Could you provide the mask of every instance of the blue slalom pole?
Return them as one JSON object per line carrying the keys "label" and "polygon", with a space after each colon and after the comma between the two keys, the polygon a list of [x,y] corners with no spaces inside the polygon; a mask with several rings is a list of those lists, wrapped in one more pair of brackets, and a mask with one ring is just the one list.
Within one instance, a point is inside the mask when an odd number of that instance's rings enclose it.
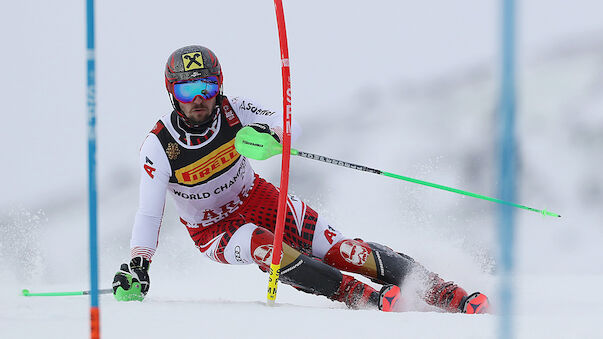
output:
{"label": "blue slalom pole", "polygon": [[[502,7],[502,47],[501,91],[499,116],[500,128],[500,172],[499,189],[500,199],[508,201],[516,201],[516,169],[517,158],[516,151],[515,128],[516,100],[515,89],[515,0],[503,0]],[[514,337],[513,324],[513,293],[514,237],[515,229],[514,218],[514,209],[507,205],[500,205],[499,234],[500,257],[501,261],[500,282],[500,312],[499,339],[509,339]]]}
{"label": "blue slalom pole", "polygon": [[90,335],[92,339],[96,339],[100,338],[100,327],[98,294],[98,262],[97,239],[97,201],[96,178],[96,97],[95,74],[95,55],[94,12],[94,0],[86,0],[87,34],[87,102],[88,124],[88,164],[89,198],[89,234],[90,268],[90,280],[91,284],[90,295],[91,299],[90,318]]}

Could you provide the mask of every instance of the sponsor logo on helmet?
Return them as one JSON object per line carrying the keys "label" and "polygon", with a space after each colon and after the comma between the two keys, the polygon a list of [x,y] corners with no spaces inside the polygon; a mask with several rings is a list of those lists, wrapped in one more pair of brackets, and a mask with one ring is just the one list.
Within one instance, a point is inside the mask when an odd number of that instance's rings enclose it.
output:
{"label": "sponsor logo on helmet", "polygon": [[234,137],[231,141],[225,144],[204,157],[193,163],[175,171],[175,176],[179,183],[190,185],[193,185],[209,179],[215,174],[227,168],[236,162],[241,155],[236,150],[234,144],[235,140]]}
{"label": "sponsor logo on helmet", "polygon": [[188,71],[205,68],[203,62],[203,60],[201,52],[190,52],[192,53],[187,53],[182,55],[182,60],[184,67],[184,71]]}
{"label": "sponsor logo on helmet", "polygon": [[193,79],[197,78],[204,77],[207,75],[207,71],[203,72],[193,71],[193,72],[187,75],[186,78],[189,79]]}
{"label": "sponsor logo on helmet", "polygon": [[367,261],[369,253],[367,249],[359,244],[359,243],[353,240],[347,240],[342,242],[340,248],[340,252],[343,258],[348,262],[353,264],[357,266],[361,266]]}

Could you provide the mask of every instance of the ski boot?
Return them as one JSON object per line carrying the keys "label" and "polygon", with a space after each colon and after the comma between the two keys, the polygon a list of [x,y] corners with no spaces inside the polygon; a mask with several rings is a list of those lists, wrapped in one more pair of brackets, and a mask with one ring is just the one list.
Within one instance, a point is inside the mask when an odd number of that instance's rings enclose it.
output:
{"label": "ski boot", "polygon": [[479,292],[476,292],[464,298],[461,304],[462,305],[461,312],[468,314],[480,314],[489,313],[489,309],[490,305],[487,296]]}
{"label": "ski boot", "polygon": [[379,295],[379,302],[378,307],[381,311],[388,312],[392,312],[399,311],[399,304],[401,297],[401,291],[399,287],[395,285],[386,285],[381,288]]}
{"label": "ski boot", "polygon": [[365,309],[378,306],[379,302],[379,297],[378,292],[370,286],[347,275],[342,275],[342,279],[338,291],[330,298],[333,300],[345,303],[348,308],[355,309]]}
{"label": "ski boot", "polygon": [[337,301],[344,302],[346,306],[352,309],[364,309],[377,308],[385,312],[389,312],[396,311],[396,306],[400,299],[400,287],[393,285],[387,285],[382,287],[380,291],[377,291],[370,286],[347,275],[344,275],[339,289],[332,299]]}
{"label": "ski boot", "polygon": [[489,309],[489,303],[488,298],[484,294],[477,292],[468,295],[465,290],[452,282],[446,282],[438,276],[434,274],[431,278],[431,287],[427,292],[425,296],[425,301],[430,305],[438,307],[448,312],[455,313],[459,312],[468,314],[487,313]]}

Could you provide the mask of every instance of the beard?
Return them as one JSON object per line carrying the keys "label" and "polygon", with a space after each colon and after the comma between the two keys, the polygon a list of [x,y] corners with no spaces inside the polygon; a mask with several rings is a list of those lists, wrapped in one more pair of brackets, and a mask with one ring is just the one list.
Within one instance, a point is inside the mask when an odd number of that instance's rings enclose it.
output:
{"label": "beard", "polygon": [[199,104],[201,105],[195,105],[189,108],[185,114],[189,120],[193,123],[198,124],[206,122],[210,119],[212,115],[213,107],[207,107],[210,105]]}

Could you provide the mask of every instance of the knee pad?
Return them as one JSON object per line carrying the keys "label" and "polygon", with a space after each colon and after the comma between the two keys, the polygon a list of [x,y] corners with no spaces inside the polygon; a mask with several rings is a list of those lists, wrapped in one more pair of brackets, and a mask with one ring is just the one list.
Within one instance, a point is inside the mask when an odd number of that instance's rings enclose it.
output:
{"label": "knee pad", "polygon": [[349,272],[361,274],[369,278],[378,283],[400,285],[415,263],[413,259],[405,255],[395,252],[390,248],[380,244],[374,243],[368,243],[358,239],[345,239],[335,244],[325,255],[324,262],[333,267]]}
{"label": "knee pad", "polygon": [[[258,226],[253,232],[251,238],[251,244],[250,249],[252,258],[259,266],[262,271],[268,271],[272,261],[274,236],[273,233],[266,229]],[[294,261],[300,254],[299,252],[283,242],[282,244],[281,259],[281,267],[284,267]]]}
{"label": "knee pad", "polygon": [[366,243],[358,239],[345,239],[338,242],[329,249],[323,259],[325,263],[338,269],[350,272],[363,274],[372,277],[376,276],[376,267],[373,252],[370,246]]}
{"label": "knee pad", "polygon": [[251,238],[251,245],[250,249],[252,258],[260,267],[263,271],[267,271],[269,268],[272,260],[272,256],[274,236],[271,232],[266,229],[261,227],[257,227],[253,232]]}

